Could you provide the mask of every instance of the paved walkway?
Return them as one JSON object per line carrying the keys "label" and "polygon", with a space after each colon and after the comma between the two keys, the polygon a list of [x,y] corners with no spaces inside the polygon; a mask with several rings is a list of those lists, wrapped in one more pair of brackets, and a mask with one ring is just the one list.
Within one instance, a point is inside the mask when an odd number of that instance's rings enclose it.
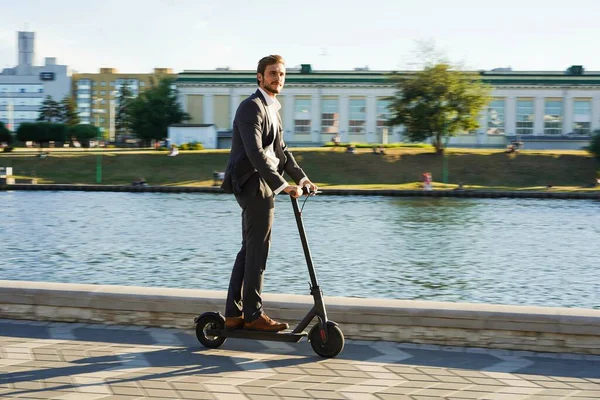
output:
{"label": "paved walkway", "polygon": [[598,400],[600,396],[600,357],[563,354],[552,354],[401,344],[396,343],[348,341],[344,350],[336,359],[322,359],[314,354],[308,343],[289,344],[229,339],[219,350],[204,349],[190,333],[178,330],[81,324],[43,323],[0,319],[0,398],[85,400],[108,399],[189,399],[234,400],[242,399],[265,400],[285,399],[408,400],[460,399],[513,400]]}

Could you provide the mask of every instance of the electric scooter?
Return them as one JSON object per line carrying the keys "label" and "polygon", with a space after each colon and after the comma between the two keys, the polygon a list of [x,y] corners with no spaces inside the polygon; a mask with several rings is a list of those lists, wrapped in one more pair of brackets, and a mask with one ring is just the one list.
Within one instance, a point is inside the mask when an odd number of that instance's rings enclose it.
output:
{"label": "electric scooter", "polygon": [[[229,338],[249,339],[258,340],[288,342],[298,342],[303,338],[307,337],[314,352],[320,356],[327,358],[336,357],[344,348],[344,336],[338,324],[328,319],[321,289],[318,283],[302,219],[302,212],[299,208],[297,198],[290,197],[301,240],[310,278],[310,292],[313,297],[314,303],[313,307],[298,325],[292,330],[286,330],[278,332],[269,332],[240,329],[226,329],[225,324],[225,317],[219,312],[206,312],[194,318],[196,326],[196,335],[200,343],[208,348],[218,348]],[[305,330],[316,316],[317,321],[307,334]],[[307,195],[313,195],[317,193],[307,193],[306,187],[303,192]]]}

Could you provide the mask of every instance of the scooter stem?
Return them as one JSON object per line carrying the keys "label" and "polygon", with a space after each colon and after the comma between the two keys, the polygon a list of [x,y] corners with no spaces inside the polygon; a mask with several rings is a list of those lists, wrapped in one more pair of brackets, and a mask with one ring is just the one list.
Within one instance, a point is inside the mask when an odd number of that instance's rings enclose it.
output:
{"label": "scooter stem", "polygon": [[295,217],[297,224],[300,237],[308,269],[311,281],[311,287],[319,287],[310,251],[309,245],[307,240],[302,218],[301,213],[298,206],[298,202],[296,198],[291,197],[291,199]]}

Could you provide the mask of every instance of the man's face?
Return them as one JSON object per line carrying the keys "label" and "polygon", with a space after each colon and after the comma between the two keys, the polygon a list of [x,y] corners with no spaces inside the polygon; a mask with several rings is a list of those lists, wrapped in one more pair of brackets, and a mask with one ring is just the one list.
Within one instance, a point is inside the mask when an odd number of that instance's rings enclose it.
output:
{"label": "man's face", "polygon": [[260,87],[267,92],[275,95],[280,93],[284,86],[286,70],[284,65],[280,63],[276,64],[272,64],[267,66],[265,70],[263,75],[257,74],[257,78],[260,83]]}

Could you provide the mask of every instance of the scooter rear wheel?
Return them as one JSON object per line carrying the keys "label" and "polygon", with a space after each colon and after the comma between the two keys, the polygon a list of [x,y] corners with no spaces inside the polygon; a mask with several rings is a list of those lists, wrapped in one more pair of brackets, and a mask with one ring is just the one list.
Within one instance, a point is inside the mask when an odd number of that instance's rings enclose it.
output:
{"label": "scooter rear wheel", "polygon": [[315,353],[324,358],[331,358],[337,356],[343,349],[345,341],[343,333],[338,326],[332,323],[328,323],[326,327],[327,331],[327,342],[324,341],[321,333],[320,324],[316,323],[309,332],[309,340]]}
{"label": "scooter rear wheel", "polygon": [[201,344],[208,348],[217,348],[221,346],[225,341],[226,337],[210,335],[206,332],[209,330],[223,330],[225,325],[224,324],[224,319],[216,315],[204,315],[200,317],[196,325],[196,334],[197,338]]}

